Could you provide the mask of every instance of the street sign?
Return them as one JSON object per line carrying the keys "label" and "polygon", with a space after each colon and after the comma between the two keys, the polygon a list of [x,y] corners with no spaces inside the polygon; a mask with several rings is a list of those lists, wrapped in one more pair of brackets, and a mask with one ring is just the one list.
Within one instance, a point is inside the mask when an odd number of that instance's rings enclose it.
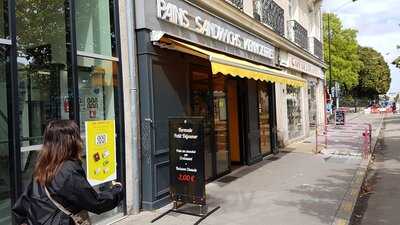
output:
{"label": "street sign", "polygon": [[203,117],[183,117],[179,118],[170,118],[169,123],[170,173],[170,194],[173,201],[177,202],[197,204],[202,205],[206,205],[205,188],[204,157],[204,136]]}

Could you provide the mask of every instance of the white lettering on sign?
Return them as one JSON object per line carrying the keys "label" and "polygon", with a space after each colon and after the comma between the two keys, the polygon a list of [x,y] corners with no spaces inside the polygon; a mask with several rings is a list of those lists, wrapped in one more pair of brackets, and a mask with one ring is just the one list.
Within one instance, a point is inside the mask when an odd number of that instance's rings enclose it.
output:
{"label": "white lettering on sign", "polygon": [[291,54],[288,54],[287,57],[287,65],[283,64],[285,63],[280,63],[283,65],[298,71],[323,79],[324,75],[322,69],[310,63]]}
{"label": "white lettering on sign", "polygon": [[182,10],[184,9],[179,8],[175,5],[168,3],[164,0],[157,0],[157,12],[158,18],[162,19],[181,26],[186,28],[189,27],[189,20],[187,16],[188,14],[187,10]]}
{"label": "white lettering on sign", "polygon": [[180,8],[175,5],[164,0],[157,0],[157,17],[161,19],[177,25],[194,31],[228,44],[242,49],[267,58],[274,59],[275,51],[273,46],[264,45],[248,38],[242,37],[239,34],[232,31],[208,20],[204,19],[199,16],[195,16],[194,19],[194,27],[191,27],[189,18],[193,18],[192,16],[190,16],[187,10]]}

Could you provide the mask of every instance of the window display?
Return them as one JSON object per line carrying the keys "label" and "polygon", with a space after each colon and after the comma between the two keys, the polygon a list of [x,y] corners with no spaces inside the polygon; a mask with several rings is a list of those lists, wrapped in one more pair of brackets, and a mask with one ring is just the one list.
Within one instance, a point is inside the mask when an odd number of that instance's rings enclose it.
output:
{"label": "window display", "polygon": [[315,127],[317,122],[317,112],[316,93],[316,82],[310,81],[309,80],[308,87],[308,95],[309,113],[309,123],[310,127]]}
{"label": "window display", "polygon": [[288,85],[287,88],[287,107],[288,127],[288,131],[289,139],[291,139],[299,137],[304,134],[303,133],[303,127],[301,113],[302,115],[301,106],[301,89],[297,87],[295,87]]}

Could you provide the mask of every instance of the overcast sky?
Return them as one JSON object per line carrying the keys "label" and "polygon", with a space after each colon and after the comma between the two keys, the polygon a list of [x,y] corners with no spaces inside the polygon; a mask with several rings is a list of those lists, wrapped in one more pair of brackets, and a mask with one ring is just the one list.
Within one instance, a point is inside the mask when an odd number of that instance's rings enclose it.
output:
{"label": "overcast sky", "polygon": [[391,63],[396,57],[400,55],[400,51],[395,47],[400,44],[400,0],[357,0],[355,3],[350,0],[323,0],[323,6],[322,10],[325,12],[332,11],[340,17],[345,28],[353,28],[358,30],[358,40],[360,45],[368,47],[372,47],[381,53],[390,65],[392,81],[389,92],[400,92],[400,69],[395,67]]}

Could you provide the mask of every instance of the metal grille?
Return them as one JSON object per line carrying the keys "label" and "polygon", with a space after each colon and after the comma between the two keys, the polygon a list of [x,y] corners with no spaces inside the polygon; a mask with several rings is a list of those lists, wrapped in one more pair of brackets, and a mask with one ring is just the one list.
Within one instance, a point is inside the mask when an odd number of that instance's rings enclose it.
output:
{"label": "metal grille", "polygon": [[243,0],[224,0],[227,2],[241,10],[243,10]]}
{"label": "metal grille", "polygon": [[306,50],[310,49],[309,48],[309,44],[308,33],[306,29],[299,23],[295,20],[291,20],[289,21],[288,22],[288,29],[289,39],[298,45]]}
{"label": "metal grille", "polygon": [[255,0],[253,1],[254,9],[253,14],[255,19],[269,26],[277,33],[282,36],[286,35],[285,34],[284,25],[284,10],[277,4],[272,0]]}
{"label": "metal grille", "polygon": [[314,45],[314,55],[318,57],[320,59],[324,58],[323,57],[323,53],[322,44],[319,40],[314,37],[313,39]]}

